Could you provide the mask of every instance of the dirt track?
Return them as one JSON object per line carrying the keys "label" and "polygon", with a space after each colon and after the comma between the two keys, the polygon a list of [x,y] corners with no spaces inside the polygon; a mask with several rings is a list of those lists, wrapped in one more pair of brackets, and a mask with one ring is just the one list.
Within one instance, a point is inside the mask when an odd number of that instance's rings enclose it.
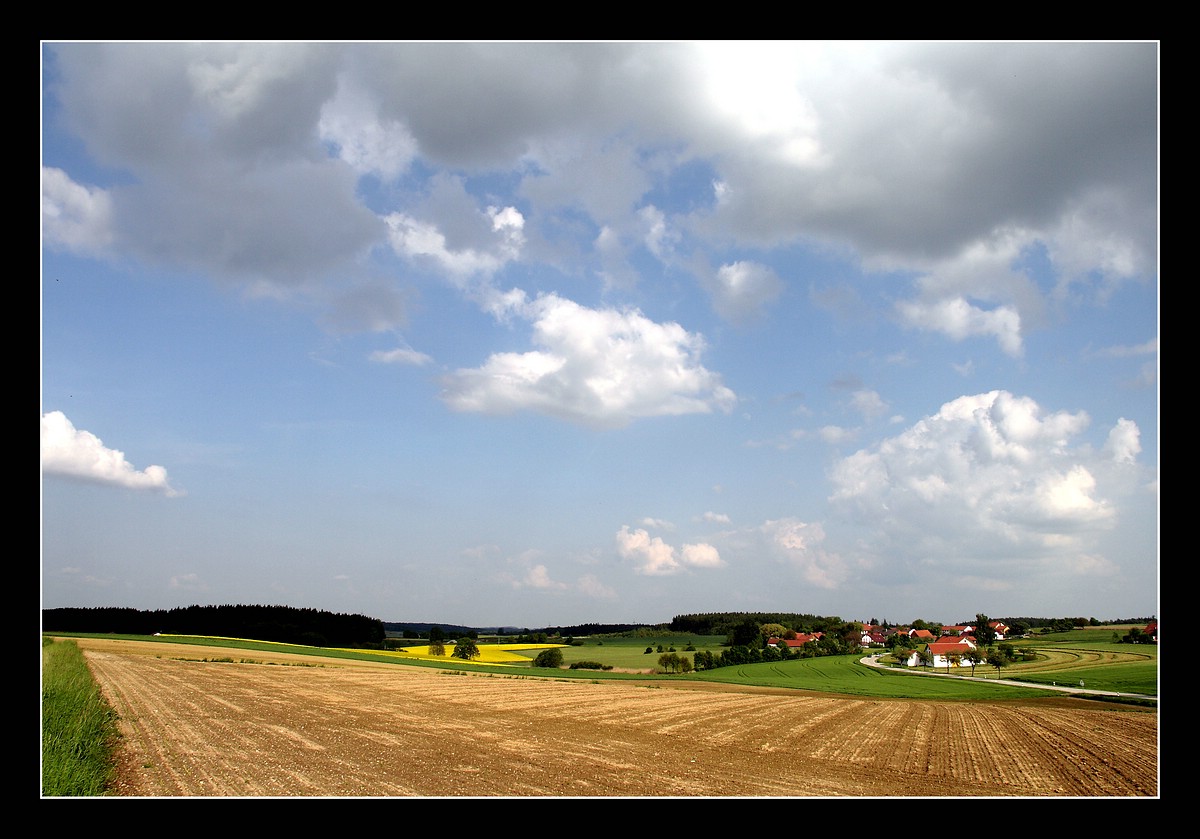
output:
{"label": "dirt track", "polygon": [[432,669],[323,660],[245,652],[248,660],[310,666],[273,666],[181,660],[243,655],[235,651],[79,639],[93,672],[121,719],[124,742],[120,794],[142,796],[1153,796],[1158,794],[1157,714],[1060,698],[1009,703],[923,702],[721,690],[682,690],[624,683],[446,674]]}

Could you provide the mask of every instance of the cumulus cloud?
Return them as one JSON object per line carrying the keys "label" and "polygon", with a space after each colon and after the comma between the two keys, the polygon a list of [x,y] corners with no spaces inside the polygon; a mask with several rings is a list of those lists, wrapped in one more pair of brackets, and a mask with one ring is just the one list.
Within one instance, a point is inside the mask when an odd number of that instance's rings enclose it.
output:
{"label": "cumulus cloud", "polygon": [[[1060,290],[1093,283],[1105,287],[1151,274],[1157,261],[1157,45],[1150,43],[1004,43],[342,44],[294,43],[58,44],[52,47],[64,117],[97,161],[122,173],[123,183],[83,187],[53,168],[44,176],[46,241],[82,251],[108,247],[153,262],[282,289],[356,274],[379,243],[432,266],[453,281],[490,274],[534,252],[550,266],[564,253],[589,250],[609,288],[631,288],[638,280],[628,252],[637,245],[675,269],[690,265],[723,317],[742,321],[780,295],[781,281],[764,263],[730,257],[749,247],[814,243],[917,281],[898,311],[905,324],[951,338],[991,337],[1014,357],[1040,316],[1042,295],[1018,260],[1028,247],[1046,253]],[[668,209],[673,178],[711,183],[711,200]],[[414,174],[415,187],[393,202],[359,187],[363,175],[391,183]],[[479,174],[510,183],[510,195],[496,201],[465,181]]]}
{"label": "cumulus cloud", "polygon": [[561,590],[567,588],[566,584],[552,580],[545,564],[536,564],[526,570],[524,577],[518,585],[539,589]]}
{"label": "cumulus cloud", "polygon": [[42,468],[44,474],[60,476],[117,487],[158,492],[171,498],[183,494],[170,485],[166,470],[157,464],[138,471],[126,460],[123,452],[105,447],[102,441],[92,433],[77,429],[62,412],[54,411],[42,416]]}
{"label": "cumulus cloud", "polygon": [[737,397],[698,361],[704,349],[704,340],[675,323],[656,323],[635,310],[591,309],[555,295],[545,295],[531,302],[512,297],[512,313],[532,321],[535,350],[492,354],[481,368],[457,370],[444,379],[443,398],[454,410],[502,414],[530,410],[597,427],[620,427],[637,418],[731,410]]}
{"label": "cumulus cloud", "polygon": [[582,594],[597,599],[611,600],[617,598],[617,592],[612,588],[605,584],[594,575],[585,575],[580,577],[576,585],[577,590]]}
{"label": "cumulus cloud", "polygon": [[424,260],[459,284],[475,278],[487,278],[518,257],[524,244],[524,216],[513,207],[487,206],[479,209],[457,179],[445,178],[439,180],[434,194],[427,203],[426,211],[443,219],[441,223],[398,212],[385,216],[391,246],[396,253],[410,259]]}
{"label": "cumulus cloud", "polygon": [[819,588],[834,589],[849,579],[853,566],[835,552],[827,551],[823,546],[826,536],[822,525],[793,518],[766,521],[759,530],[767,537],[769,549],[799,571],[806,582]]}
{"label": "cumulus cloud", "polygon": [[1000,391],[956,398],[899,435],[840,460],[831,471],[833,503],[873,531],[890,549],[911,559],[937,557],[939,561],[1025,559],[1057,555],[1079,549],[1085,539],[1108,530],[1114,524],[1116,509],[1099,480],[1113,459],[1130,462],[1136,453],[1137,427],[1123,419],[1109,436],[1108,454],[1098,454],[1076,440],[1091,422],[1085,412],[1046,412],[1031,399]]}
{"label": "cumulus cloud", "polygon": [[678,551],[659,537],[651,537],[645,529],[631,530],[626,524],[616,535],[618,553],[622,558],[635,562],[635,571],[642,575],[661,576],[676,574],[690,567],[703,568],[715,568],[724,564],[716,548],[708,544],[684,544]]}
{"label": "cumulus cloud", "polygon": [[43,166],[41,206],[43,240],[46,244],[82,254],[95,255],[103,252],[112,242],[113,206],[111,197],[106,191],[77,184],[63,170]]}
{"label": "cumulus cloud", "polygon": [[976,306],[961,297],[929,303],[914,301],[903,301],[897,304],[897,310],[904,324],[923,330],[939,332],[956,341],[981,336],[994,338],[1006,354],[1016,357],[1022,354],[1022,339],[1019,313],[1013,307],[1003,306],[988,310]]}
{"label": "cumulus cloud", "polygon": [[852,407],[857,411],[862,414],[865,419],[875,419],[886,413],[888,409],[888,405],[876,391],[863,389],[854,393],[851,398]]}
{"label": "cumulus cloud", "polygon": [[1111,429],[1107,438],[1104,450],[1106,454],[1115,461],[1123,463],[1133,463],[1141,451],[1140,438],[1140,432],[1135,422],[1120,417],[1116,426]]}

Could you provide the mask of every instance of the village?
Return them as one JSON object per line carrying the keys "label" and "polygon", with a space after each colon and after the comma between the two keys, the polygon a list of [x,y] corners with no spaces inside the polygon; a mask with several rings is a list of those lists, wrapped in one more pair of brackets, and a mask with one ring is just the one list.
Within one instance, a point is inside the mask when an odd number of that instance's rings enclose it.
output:
{"label": "village", "polygon": [[[977,627],[969,624],[941,626],[937,632],[925,627],[883,627],[869,623],[863,623],[859,643],[862,648],[889,648],[899,663],[909,667],[923,666],[948,669],[961,666],[973,667],[989,662],[989,649],[993,643],[1004,642],[1015,637],[1029,637],[1025,635],[1013,635],[1013,628],[1001,621],[991,620]],[[825,633],[789,633],[767,639],[767,646],[778,648],[782,646],[792,650],[801,650],[806,644],[818,642]],[[1151,643],[1158,644],[1157,621],[1152,621],[1139,634]]]}

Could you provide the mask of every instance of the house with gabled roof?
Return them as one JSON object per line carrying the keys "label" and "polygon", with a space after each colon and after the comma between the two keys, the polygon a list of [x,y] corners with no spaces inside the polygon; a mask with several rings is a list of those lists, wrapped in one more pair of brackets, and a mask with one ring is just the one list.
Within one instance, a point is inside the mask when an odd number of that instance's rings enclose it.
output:
{"label": "house with gabled roof", "polygon": [[1011,631],[1011,627],[1000,621],[989,621],[989,627],[993,629],[995,633],[995,639],[1002,642]]}
{"label": "house with gabled roof", "polygon": [[[942,636],[942,637],[926,645],[924,649],[932,655],[932,665],[935,669],[939,667],[948,667],[952,664],[950,656],[955,655],[961,656],[978,648],[974,639],[967,636]],[[920,662],[919,652],[915,651],[908,658],[906,662],[907,666],[917,666]]]}
{"label": "house with gabled roof", "polygon": [[932,641],[936,640],[936,636],[930,631],[926,629],[910,629],[908,633],[909,637],[912,638],[925,641]]}
{"label": "house with gabled roof", "polygon": [[789,648],[799,648],[808,643],[818,641],[824,634],[820,632],[810,634],[798,633],[793,639],[784,639],[776,637],[772,637],[767,640],[767,645],[773,647],[785,646]]}
{"label": "house with gabled roof", "polygon": [[1156,644],[1158,639],[1157,621],[1152,621],[1144,628],[1143,633],[1151,637],[1152,642]]}

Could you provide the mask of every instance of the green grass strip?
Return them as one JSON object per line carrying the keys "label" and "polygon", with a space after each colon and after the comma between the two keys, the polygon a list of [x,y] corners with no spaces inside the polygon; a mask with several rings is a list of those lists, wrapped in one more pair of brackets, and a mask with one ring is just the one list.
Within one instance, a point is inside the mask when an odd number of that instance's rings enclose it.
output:
{"label": "green grass strip", "polygon": [[116,715],[106,703],[87,666],[82,652],[74,641],[47,643],[44,638],[42,655],[42,796],[97,796],[106,794],[114,769],[113,754],[119,736]]}

